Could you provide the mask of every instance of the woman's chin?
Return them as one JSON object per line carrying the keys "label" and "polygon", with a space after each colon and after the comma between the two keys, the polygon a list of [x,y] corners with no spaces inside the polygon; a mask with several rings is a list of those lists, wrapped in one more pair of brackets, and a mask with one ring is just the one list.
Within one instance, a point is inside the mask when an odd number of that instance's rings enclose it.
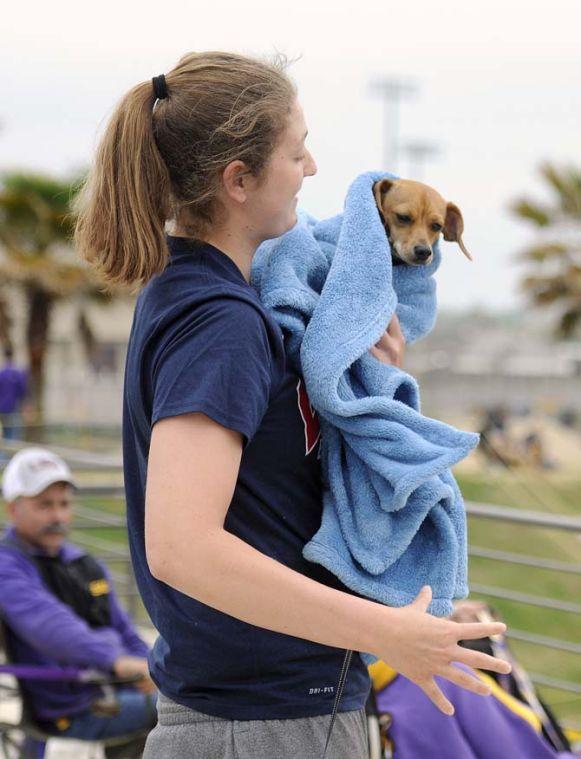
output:
{"label": "woman's chin", "polygon": [[268,231],[268,233],[264,233],[263,240],[271,239],[275,239],[282,236],[287,232],[294,228],[298,220],[298,216],[296,209],[292,209],[288,215],[287,219],[275,228]]}

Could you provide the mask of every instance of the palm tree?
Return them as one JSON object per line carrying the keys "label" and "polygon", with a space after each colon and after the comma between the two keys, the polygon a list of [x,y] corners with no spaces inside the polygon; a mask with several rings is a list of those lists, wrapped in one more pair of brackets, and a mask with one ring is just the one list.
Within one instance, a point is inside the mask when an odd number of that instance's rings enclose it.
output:
{"label": "palm tree", "polygon": [[[76,257],[70,243],[73,225],[70,203],[79,185],[79,180],[64,181],[36,174],[10,173],[0,179],[0,254],[0,280],[10,286],[19,286],[25,295],[26,309],[26,338],[30,377],[30,404],[36,421],[41,423],[43,413],[44,366],[48,342],[52,310],[56,300],[74,296],[85,302],[89,299],[109,302],[119,291],[106,291],[90,268]],[[79,331],[86,348],[91,351],[96,344],[82,307],[79,313]]]}
{"label": "palm tree", "polygon": [[540,173],[548,184],[552,197],[550,203],[543,203],[525,198],[518,200],[511,205],[512,210],[517,216],[534,224],[538,231],[538,241],[519,254],[519,259],[529,264],[531,272],[522,278],[520,286],[534,305],[542,306],[555,305],[560,311],[555,331],[557,338],[572,337],[581,323],[581,172],[573,167],[558,169],[548,162],[540,166]]}
{"label": "palm tree", "polygon": [[6,299],[0,296],[0,343],[4,349],[12,348],[11,332],[13,320],[10,314]]}

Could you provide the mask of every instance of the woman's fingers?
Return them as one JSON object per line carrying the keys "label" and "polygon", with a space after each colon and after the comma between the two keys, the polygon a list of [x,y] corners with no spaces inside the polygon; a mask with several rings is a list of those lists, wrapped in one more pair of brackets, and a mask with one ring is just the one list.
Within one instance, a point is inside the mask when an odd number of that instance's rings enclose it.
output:
{"label": "woman's fingers", "polygon": [[382,334],[376,345],[382,345],[386,347],[398,346],[401,344],[405,344],[405,341],[397,315],[394,313],[386,330]]}
{"label": "woman's fingers", "polygon": [[394,312],[388,326],[388,331],[392,334],[401,333],[401,329],[398,317],[395,311]]}
{"label": "woman's fingers", "polygon": [[482,696],[490,695],[491,690],[488,685],[478,678],[476,674],[470,674],[452,664],[441,671],[439,675],[461,687]]}
{"label": "woman's fingers", "polygon": [[450,701],[445,696],[433,679],[431,679],[425,683],[419,685],[419,686],[439,709],[446,715],[451,716],[454,714],[454,708]]}
{"label": "woman's fingers", "polygon": [[432,600],[432,588],[428,585],[424,585],[420,590],[413,602],[412,601],[411,606],[415,606],[417,610],[425,613]]}
{"label": "woman's fingers", "polygon": [[454,655],[454,659],[473,668],[480,669],[484,669],[497,672],[502,674],[506,674],[510,673],[512,668],[509,662],[502,660],[481,652],[458,646]]}
{"label": "woman's fingers", "polygon": [[395,311],[388,326],[387,331],[392,337],[404,340],[403,334],[401,330],[401,326],[398,317]]}
{"label": "woman's fingers", "polygon": [[[463,688],[481,696],[487,696],[491,694],[491,690],[489,686],[478,678],[455,666],[452,664],[443,669],[438,675]],[[455,710],[452,704],[447,698],[432,677],[427,683],[419,684],[418,685],[438,708],[445,714],[449,716],[453,715]]]}
{"label": "woman's fingers", "polygon": [[376,344],[374,345],[383,347],[387,349],[397,345],[396,339],[386,330],[382,334]]}
{"label": "woman's fingers", "polygon": [[383,363],[395,365],[401,368],[403,359],[403,355],[405,344],[405,340],[401,331],[399,321],[395,312],[387,328],[382,334],[376,344],[370,348],[370,352]]}

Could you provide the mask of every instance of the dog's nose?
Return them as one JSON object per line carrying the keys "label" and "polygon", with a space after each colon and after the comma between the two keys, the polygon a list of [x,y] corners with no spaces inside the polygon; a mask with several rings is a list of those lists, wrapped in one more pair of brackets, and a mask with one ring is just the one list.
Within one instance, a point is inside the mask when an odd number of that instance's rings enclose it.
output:
{"label": "dog's nose", "polygon": [[415,258],[419,261],[426,261],[430,256],[432,252],[430,247],[418,245],[414,247],[414,254]]}

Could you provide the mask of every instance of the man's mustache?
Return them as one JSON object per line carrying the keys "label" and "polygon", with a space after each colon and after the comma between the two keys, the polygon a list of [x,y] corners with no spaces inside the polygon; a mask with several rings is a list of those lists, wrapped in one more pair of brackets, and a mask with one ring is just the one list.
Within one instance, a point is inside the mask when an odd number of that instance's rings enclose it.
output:
{"label": "man's mustache", "polygon": [[67,525],[60,523],[52,523],[42,528],[39,532],[39,536],[46,535],[68,535],[69,529]]}

